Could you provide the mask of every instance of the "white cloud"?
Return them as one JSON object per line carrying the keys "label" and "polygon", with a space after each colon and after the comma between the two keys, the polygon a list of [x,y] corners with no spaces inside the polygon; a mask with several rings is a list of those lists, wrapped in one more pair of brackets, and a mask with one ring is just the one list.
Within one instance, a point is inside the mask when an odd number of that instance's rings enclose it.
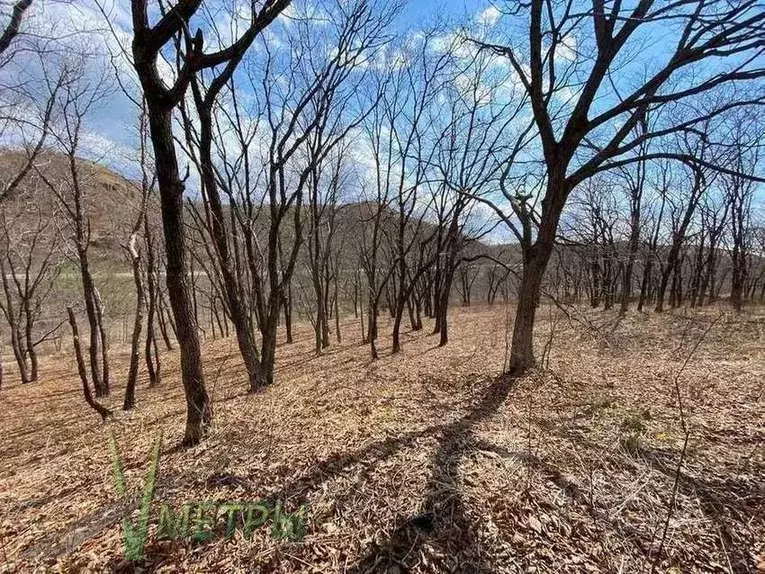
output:
{"label": "white cloud", "polygon": [[494,6],[490,6],[482,11],[476,16],[475,20],[479,25],[488,26],[490,27],[495,25],[498,21],[501,16],[499,9]]}
{"label": "white cloud", "polygon": [[560,43],[555,47],[555,57],[561,59],[568,61],[574,61],[576,58],[577,41],[575,36],[567,35],[561,39]]}

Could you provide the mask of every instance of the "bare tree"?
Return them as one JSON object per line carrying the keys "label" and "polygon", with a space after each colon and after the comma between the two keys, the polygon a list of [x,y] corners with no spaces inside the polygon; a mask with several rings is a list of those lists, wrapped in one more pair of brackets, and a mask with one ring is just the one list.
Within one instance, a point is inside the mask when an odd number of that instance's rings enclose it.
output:
{"label": "bare tree", "polygon": [[0,298],[0,308],[9,326],[11,345],[22,383],[35,382],[38,378],[38,364],[37,347],[54,335],[62,323],[48,325],[44,333],[39,333],[36,327],[46,300],[50,295],[60,270],[58,255],[61,247],[55,223],[57,215],[40,206],[33,193],[25,193],[6,203],[0,213],[0,278],[2,283],[4,298]]}
{"label": "bare tree", "polygon": [[431,241],[435,234],[424,232],[423,223],[433,194],[427,194],[425,185],[429,166],[433,164],[440,132],[431,130],[432,106],[445,81],[450,62],[450,51],[434,51],[438,32],[432,29],[419,38],[411,39],[403,48],[403,54],[390,60],[386,68],[379,70],[371,95],[376,104],[364,125],[374,164],[372,180],[373,200],[366,204],[371,212],[363,215],[366,225],[362,255],[368,290],[369,343],[372,357],[376,358],[377,319],[380,299],[385,292],[389,297],[388,306],[394,320],[392,353],[400,352],[400,328],[404,310],[421,274],[429,267],[430,262],[411,270],[414,249]]}
{"label": "bare tree", "polygon": [[[478,218],[478,203],[488,201],[496,190],[500,165],[497,159],[507,154],[506,139],[509,126],[518,119],[518,115],[524,108],[524,97],[511,82],[511,72],[498,66],[498,58],[488,52],[475,50],[473,46],[458,38],[449,48],[451,62],[450,77],[444,86],[437,105],[433,107],[431,120],[441,131],[433,166],[434,178],[440,184],[433,188],[434,195],[432,207],[437,228],[435,244],[437,256],[433,278],[435,326],[434,333],[440,334],[440,346],[448,342],[448,307],[455,273],[464,260],[464,251],[466,247],[494,229],[494,225],[486,226]],[[471,219],[475,221],[471,230],[467,224]],[[467,272],[460,278],[468,279]]]}
{"label": "bare tree", "polygon": [[104,422],[112,414],[110,410],[102,405],[93,398],[87,376],[87,369],[83,357],[80,343],[78,326],[77,325],[75,312],[70,305],[67,309],[68,320],[72,331],[73,345],[78,371],[82,386],[84,398],[89,406],[99,414]]}
{"label": "bare tree", "polygon": [[[762,49],[764,12],[755,0],[746,0],[728,4],[696,0],[679,4],[642,0],[630,3],[556,3],[551,0],[533,0],[524,6],[506,5],[505,19],[519,23],[529,34],[514,45],[479,39],[477,45],[507,58],[529,98],[544,171],[539,212],[530,208],[527,201],[510,201],[515,216],[534,233],[522,235],[523,267],[510,354],[509,371],[519,375],[534,364],[533,327],[542,281],[556,238],[561,215],[573,188],[597,173],[652,158],[667,157],[696,166],[707,162],[686,152],[656,149],[659,142],[674,134],[691,132],[703,123],[732,109],[762,103],[762,91],[747,92],[747,87],[765,73],[758,63]],[[637,48],[653,31],[673,29],[677,40],[672,48],[661,53]],[[651,110],[663,117],[649,132],[635,134],[635,129]],[[694,98],[703,97],[714,105],[704,108],[687,106]],[[649,153],[637,153],[647,141],[653,144]],[[670,108],[689,110],[687,114],[670,113]],[[518,194],[526,196],[525,187],[518,187]]]}
{"label": "bare tree", "polygon": [[568,246],[576,245],[583,258],[582,263],[587,267],[589,283],[590,306],[597,309],[602,303],[605,310],[611,309],[613,303],[616,285],[617,257],[615,242],[615,228],[619,220],[619,215],[612,183],[607,177],[599,176],[588,181],[578,188],[570,203],[573,213],[561,226]]}
{"label": "bare tree", "polygon": [[737,173],[721,175],[721,183],[730,212],[730,238],[731,278],[730,301],[735,311],[740,312],[746,295],[746,283],[751,271],[750,266],[750,255],[752,250],[753,234],[751,214],[756,185],[747,175],[754,174],[757,167],[761,134],[761,123],[748,122],[741,116],[734,118],[735,123],[733,136],[732,163]]}
{"label": "bare tree", "polygon": [[[290,0],[268,0],[258,10],[253,2],[251,24],[243,34],[231,44],[213,52],[205,52],[203,31],[199,29],[192,35],[189,28],[192,17],[199,12],[203,0],[179,0],[171,6],[162,5],[159,19],[152,25],[149,18],[148,0],[131,0],[133,27],[132,59],[146,101],[161,203],[167,263],[166,278],[178,341],[181,351],[181,369],[187,404],[187,419],[183,444],[188,446],[199,443],[212,418],[212,406],[204,384],[201,353],[195,316],[192,308],[187,279],[183,199],[184,183],[180,175],[172,130],[172,114],[186,93],[190,83],[201,70],[236,64],[253,39],[289,5]],[[177,74],[169,87],[160,76],[159,66],[162,50],[169,45],[176,49]]]}
{"label": "bare tree", "polygon": [[[228,235],[227,222],[219,189],[219,180],[213,160],[214,112],[221,92],[231,80],[246,52],[255,40],[257,33],[269,23],[253,19],[248,30],[244,34],[221,70],[211,72],[211,77],[204,82],[200,74],[192,76],[190,83],[199,127],[198,131],[192,132],[188,116],[184,114],[187,138],[195,137],[188,143],[196,148],[196,164],[200,174],[208,228],[215,250],[215,256],[229,315],[234,325],[241,354],[248,373],[250,388],[254,389],[266,384],[266,376],[259,359],[254,335],[249,318],[250,311],[235,270]],[[219,34],[218,28],[214,27],[215,34]]]}
{"label": "bare tree", "polygon": [[[139,204],[127,243],[124,247],[128,253],[131,263],[133,277],[136,294],[136,303],[133,328],[131,340],[130,362],[123,405],[123,410],[131,410],[135,405],[135,394],[139,370],[141,352],[140,352],[144,310],[146,303],[146,290],[144,285],[141,252],[138,242],[140,233],[146,230],[146,218],[147,204],[155,177],[150,178],[149,173],[147,153],[147,130],[145,109],[142,105],[141,113],[139,117],[139,157],[142,175]],[[158,369],[154,370],[154,364],[150,355],[151,338],[146,338],[146,353],[147,365],[152,371],[155,379],[150,381],[155,384]],[[153,348],[156,354],[156,341]]]}
{"label": "bare tree", "polygon": [[[690,227],[701,199],[708,190],[716,174],[708,168],[693,167],[678,175],[675,169],[674,193],[670,193],[667,198],[671,223],[671,236],[666,258],[662,265],[655,309],[656,312],[663,312],[666,292],[669,285],[670,277],[677,277],[682,269],[682,250],[685,244]],[[699,158],[704,158],[708,147],[704,137],[699,140],[691,135],[692,142],[685,141],[689,153]],[[676,293],[676,289],[673,289],[673,300]]]}
{"label": "bare tree", "polygon": [[[148,297],[147,312],[147,330],[144,353],[146,365],[151,386],[158,385],[161,381],[161,361],[157,341],[157,323],[159,323],[160,331],[165,337],[166,346],[171,349],[169,338],[164,327],[163,316],[161,285],[158,279],[158,265],[153,227],[148,211],[144,217],[144,237],[146,252],[146,289]],[[154,199],[152,194],[149,199]]]}
{"label": "bare tree", "polygon": [[[637,307],[637,312],[642,312],[646,303],[651,299],[650,294],[654,280],[654,269],[660,262],[659,248],[662,237],[662,229],[667,209],[667,200],[671,182],[669,161],[661,161],[651,175],[649,188],[654,192],[653,200],[649,205],[653,204],[654,208],[646,216],[646,225],[650,225],[650,233],[646,243],[646,251],[644,255],[644,260],[640,291]],[[658,203],[658,209],[654,206]]]}
{"label": "bare tree", "polygon": [[[332,313],[332,306],[330,302],[330,290],[333,283],[337,286],[337,241],[339,201],[340,201],[350,173],[345,168],[349,142],[339,144],[327,162],[314,162],[315,167],[308,182],[307,218],[308,228],[307,252],[308,256],[307,263],[310,275],[314,298],[314,314],[312,320],[315,332],[315,348],[317,354],[321,354],[322,350],[330,346],[330,334],[329,319]],[[316,140],[309,140],[308,147],[309,157],[315,157],[320,150],[316,149]]]}
{"label": "bare tree", "polygon": [[[622,281],[622,290],[619,311],[620,316],[626,315],[633,292],[633,273],[640,246],[641,234],[643,226],[643,200],[648,163],[644,161],[622,168],[619,172],[623,179],[629,208],[627,252]],[[643,132],[647,131],[647,122],[645,118],[635,129]],[[639,155],[645,155],[647,150],[644,144],[643,149],[639,150]]]}
{"label": "bare tree", "polygon": [[[94,169],[81,162],[79,156],[84,126],[87,117],[109,92],[109,85],[104,76],[89,78],[84,56],[66,59],[62,64],[67,80],[61,88],[62,94],[60,99],[57,124],[52,134],[64,155],[63,160],[54,154],[46,158],[48,166],[35,165],[35,170],[58,200],[66,217],[82,282],[83,296],[89,327],[89,353],[91,374],[97,397],[108,395],[110,390],[110,379],[108,353],[108,340],[104,323],[102,301],[94,280],[89,258],[91,231],[88,212],[87,180],[93,175],[87,171]],[[51,94],[57,88],[57,84],[50,87]],[[65,175],[58,175],[60,169]]]}
{"label": "bare tree", "polygon": [[[33,44],[30,49],[33,53],[33,67],[39,67],[42,71],[42,80],[33,74],[32,77],[20,77],[26,73],[23,62],[14,63],[13,70],[6,69],[7,75],[15,79],[9,84],[3,83],[0,87],[0,137],[14,143],[22,152],[23,160],[5,168],[0,178],[0,203],[13,195],[27,175],[31,172],[49,137],[57,105],[57,100],[64,84],[70,80],[66,69],[51,70],[51,63],[45,58],[45,47]],[[0,53],[0,71],[10,67],[12,55]],[[10,34],[7,28],[5,35]]]}
{"label": "bare tree", "polygon": [[[251,315],[255,316],[261,339],[260,360],[263,375],[251,380],[251,391],[272,382],[278,326],[281,312],[290,320],[291,283],[303,239],[305,219],[304,202],[312,181],[317,182],[333,151],[369,112],[361,105],[355,88],[367,73],[360,67],[387,41],[386,30],[391,11],[378,9],[377,5],[359,1],[346,6],[333,2],[321,7],[318,17],[302,17],[300,12],[278,40],[291,46],[289,51],[273,52],[273,41],[262,38],[258,52],[244,60],[244,79],[258,99],[250,106],[243,106],[236,94],[237,77],[229,83],[226,104],[216,109],[214,142],[217,159],[214,163],[217,186],[228,196],[229,218],[221,219],[227,237],[231,237],[231,279],[241,300],[251,311],[245,314],[244,328],[253,329]],[[200,219],[208,234],[213,230],[205,213]],[[222,275],[223,265],[215,255],[215,275]],[[193,131],[187,139],[195,150],[197,136]],[[230,135],[237,145],[233,145],[223,135]]]}

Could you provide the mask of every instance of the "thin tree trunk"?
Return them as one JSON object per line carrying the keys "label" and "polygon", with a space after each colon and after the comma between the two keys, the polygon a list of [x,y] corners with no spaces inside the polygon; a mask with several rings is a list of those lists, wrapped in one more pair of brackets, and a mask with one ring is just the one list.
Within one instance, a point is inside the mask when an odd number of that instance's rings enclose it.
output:
{"label": "thin tree trunk", "polygon": [[98,320],[95,305],[96,305],[94,293],[95,289],[90,271],[87,250],[82,247],[78,247],[78,256],[80,267],[85,308],[89,328],[90,338],[89,349],[90,369],[96,397],[102,397],[108,395],[108,391],[103,384],[101,367],[100,362],[99,332]]}
{"label": "thin tree trunk", "polygon": [[93,287],[94,291],[96,316],[97,318],[101,348],[102,376],[102,384],[106,394],[110,394],[110,366],[108,354],[109,350],[109,343],[108,334],[106,330],[103,314],[103,303],[100,294],[94,283]]}
{"label": "thin tree trunk", "polygon": [[291,285],[288,285],[282,301],[285,324],[286,338],[286,343],[290,344],[293,343],[292,311],[292,302]]}
{"label": "thin tree trunk", "polygon": [[140,354],[140,348],[145,300],[145,294],[141,270],[141,258],[136,243],[138,230],[141,226],[145,206],[142,206],[137,224],[129,240],[128,249],[130,253],[133,272],[133,276],[136,293],[136,305],[131,344],[130,362],[123,406],[123,410],[131,410],[135,405],[135,394],[139,370]]}
{"label": "thin tree trunk", "polygon": [[165,346],[168,351],[174,350],[174,347],[168,333],[167,324],[169,322],[175,334],[174,323],[166,318],[166,310],[162,293],[160,291],[157,301],[159,302],[158,311],[158,315],[160,330]]}
{"label": "thin tree trunk", "polygon": [[68,317],[72,332],[74,350],[79,374],[83,389],[84,397],[88,405],[98,413],[104,421],[112,414],[110,410],[102,406],[92,397],[89,386],[87,376],[87,370],[83,358],[80,343],[78,329],[74,312],[72,307],[67,307]]}
{"label": "thin tree trunk", "polygon": [[337,279],[335,279],[334,286],[334,310],[335,320],[336,340],[338,344],[341,344],[342,340],[341,332],[340,328],[339,305],[339,295],[338,288]]}
{"label": "thin tree trunk", "polygon": [[160,360],[156,341],[155,320],[157,313],[157,304],[158,296],[155,271],[155,260],[153,240],[148,217],[144,217],[144,230],[147,258],[147,284],[148,298],[147,321],[147,330],[145,346],[145,358],[150,386],[157,386],[161,381],[161,371]]}

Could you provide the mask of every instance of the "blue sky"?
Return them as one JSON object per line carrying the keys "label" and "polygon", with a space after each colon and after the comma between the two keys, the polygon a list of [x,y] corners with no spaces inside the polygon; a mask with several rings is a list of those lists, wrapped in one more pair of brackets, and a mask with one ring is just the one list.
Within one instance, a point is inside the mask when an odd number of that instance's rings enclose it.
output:
{"label": "blue sky", "polygon": [[[98,66],[110,66],[108,56],[109,52],[129,51],[131,37],[129,4],[121,0],[100,0],[110,17],[109,21],[121,38],[116,39],[109,30],[94,0],[84,0],[73,3],[60,3],[38,0],[33,3],[24,25],[29,32],[68,37],[65,41],[81,47],[84,43],[93,53],[92,64],[95,70]],[[133,154],[136,146],[136,108],[115,86],[114,90],[88,118],[82,153],[130,176],[137,174],[127,157]],[[494,12],[490,0],[408,0],[395,23],[396,31],[403,34],[439,24],[449,28],[481,18],[487,11]],[[21,59],[17,69],[10,69],[0,72],[0,81],[3,73],[13,76],[23,69],[27,73],[34,67]],[[97,61],[96,54],[101,54],[101,62]],[[10,143],[7,134],[3,143]]]}
{"label": "blue sky", "polygon": [[[30,11],[30,17],[25,23],[29,30],[67,37],[61,44],[84,42],[93,52],[92,62],[94,69],[108,64],[108,52],[118,53],[123,49],[129,52],[132,35],[128,2],[124,0],[102,0],[110,16],[109,20],[118,37],[114,37],[96,6],[95,0],[79,0],[74,3],[59,3],[54,0],[35,0]],[[119,90],[115,90],[88,119],[82,150],[83,154],[104,163],[130,177],[137,176],[137,164],[129,158],[136,155],[137,129],[137,111],[133,105]],[[465,24],[494,24],[499,16],[498,6],[502,6],[502,1],[480,0],[409,0],[395,22],[396,31],[403,36],[439,24],[452,29]],[[638,82],[645,72],[643,66],[650,66],[653,55],[660,61],[664,51],[672,49],[672,35],[658,34],[652,29],[650,35],[641,39],[638,46],[625,55],[625,65],[634,67],[630,74],[621,73],[622,82],[630,82],[630,75],[635,76]],[[576,38],[572,51],[587,52],[592,39],[584,35]],[[17,70],[0,70],[0,81],[7,80],[2,74],[29,73],[32,68],[22,60]],[[493,29],[501,42],[508,42],[512,33],[501,24]],[[127,79],[133,74],[130,64],[125,61],[118,63]],[[205,0],[208,5],[231,0]],[[192,179],[189,183],[193,192],[194,183]],[[601,103],[609,104],[607,96]]]}

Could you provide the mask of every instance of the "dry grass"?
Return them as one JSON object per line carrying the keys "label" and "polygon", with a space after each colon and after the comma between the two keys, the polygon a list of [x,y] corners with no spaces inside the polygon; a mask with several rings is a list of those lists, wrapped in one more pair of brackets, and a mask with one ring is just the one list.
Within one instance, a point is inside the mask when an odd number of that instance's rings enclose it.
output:
{"label": "dry grass", "polygon": [[690,351],[719,312],[631,315],[619,323],[614,314],[578,310],[568,319],[555,309],[544,309],[538,332],[540,354],[554,323],[549,368],[510,384],[499,377],[505,353],[506,310],[499,308],[454,311],[452,342],[440,350],[426,333],[407,334],[403,354],[371,362],[352,321],[345,326],[345,342],[322,357],[313,357],[311,332],[299,328],[295,345],[279,347],[278,384],[255,396],[248,395],[233,339],[211,343],[206,350],[208,383],[215,400],[216,427],[204,445],[183,452],[173,447],[181,435],[184,407],[175,354],[165,355],[165,384],[159,389],[139,388],[137,411],[102,426],[84,404],[70,359],[47,360],[41,383],[25,388],[13,383],[0,391],[4,414],[0,422],[0,547],[0,571],[107,571],[121,557],[120,521],[125,510],[114,499],[106,444],[107,428],[113,431],[125,455],[129,485],[140,486],[154,436],[162,429],[166,438],[156,496],[160,501],[271,499],[309,508],[308,536],[301,542],[274,541],[263,528],[249,541],[238,538],[203,544],[154,542],[148,548],[148,568],[163,572],[588,572],[649,572],[655,561],[657,572],[755,572],[765,559],[765,316],[759,311],[743,316],[725,315],[712,327],[679,379],[691,435],[663,554],[656,557],[671,498],[683,436],[672,382]]}

